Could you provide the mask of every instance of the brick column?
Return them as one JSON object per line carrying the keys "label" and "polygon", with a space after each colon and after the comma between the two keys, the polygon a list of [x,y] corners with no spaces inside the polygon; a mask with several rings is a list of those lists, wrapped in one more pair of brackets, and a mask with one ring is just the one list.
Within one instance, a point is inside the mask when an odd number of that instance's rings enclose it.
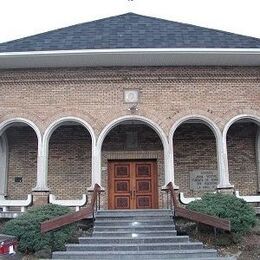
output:
{"label": "brick column", "polygon": [[0,181],[0,198],[4,198],[4,197],[7,193],[7,180],[8,162],[8,142],[7,138],[5,134],[2,134],[2,136],[0,136]]}
{"label": "brick column", "polygon": [[45,205],[49,203],[49,191],[34,191],[32,192],[33,198],[33,206],[40,206]]}
{"label": "brick column", "polygon": [[257,183],[258,185],[258,192],[260,192],[260,127],[259,125],[257,129],[256,142],[256,161],[257,169],[257,173],[258,179],[257,177],[258,183]]}

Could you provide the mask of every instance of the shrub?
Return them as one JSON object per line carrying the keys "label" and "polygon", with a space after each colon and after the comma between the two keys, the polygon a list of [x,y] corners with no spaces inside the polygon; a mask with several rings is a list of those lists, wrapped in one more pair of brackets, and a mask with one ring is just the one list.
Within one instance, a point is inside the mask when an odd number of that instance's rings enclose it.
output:
{"label": "shrub", "polygon": [[16,236],[19,242],[18,250],[22,252],[35,252],[44,249],[50,249],[53,251],[58,250],[62,250],[65,248],[65,244],[71,236],[75,229],[75,225],[68,225],[61,228],[57,230],[48,232],[44,234],[41,234],[40,229],[40,223],[46,220],[69,213],[71,210],[66,207],[50,204],[39,207],[30,210],[21,216],[15,219],[9,221],[4,225],[3,232],[5,234]]}
{"label": "shrub", "polygon": [[188,209],[215,216],[222,218],[229,219],[231,223],[231,232],[238,234],[244,234],[248,232],[256,223],[256,214],[254,209],[248,203],[241,199],[234,197],[236,196],[226,194],[218,193],[214,194],[210,193],[207,193],[203,195],[201,200],[194,201],[188,204]]}

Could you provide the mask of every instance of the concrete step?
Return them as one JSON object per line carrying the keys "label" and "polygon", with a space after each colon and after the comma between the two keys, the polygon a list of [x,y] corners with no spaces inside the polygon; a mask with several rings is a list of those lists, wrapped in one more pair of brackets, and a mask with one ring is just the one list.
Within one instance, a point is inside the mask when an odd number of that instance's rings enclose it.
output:
{"label": "concrete step", "polygon": [[192,258],[203,259],[214,258],[218,256],[216,250],[208,249],[194,249],[192,250],[169,250],[165,251],[161,250],[153,251],[116,251],[118,252],[112,251],[104,251],[96,252],[98,251],[86,252],[82,251],[56,252],[53,253],[53,259],[92,259],[119,260],[150,260],[169,259],[167,260],[174,259],[187,259]]}
{"label": "concrete step", "polygon": [[136,221],[122,220],[111,220],[105,219],[103,220],[96,220],[95,222],[95,226],[110,226],[115,224],[117,226],[144,226],[159,225],[157,226],[164,225],[173,225],[173,221],[169,219],[170,220],[140,220]]}
{"label": "concrete step", "polygon": [[176,230],[166,231],[127,231],[121,231],[121,232],[117,230],[118,231],[96,231],[96,229],[93,233],[92,237],[117,237],[115,236],[122,237],[126,237],[131,238],[140,237],[138,238],[148,237],[161,236],[159,237],[168,236],[176,236],[177,233]]}
{"label": "concrete step", "polygon": [[158,211],[117,211],[113,212],[109,211],[110,212],[102,211],[98,211],[96,215],[96,218],[103,217],[113,218],[118,217],[134,217],[143,216],[150,217],[154,217],[159,216],[157,217],[166,216],[173,216],[172,212],[168,210],[163,210],[163,211],[156,212]]}
{"label": "concrete step", "polygon": [[157,236],[153,236],[155,237],[143,238],[132,238],[112,237],[114,238],[106,237],[101,238],[87,237],[80,237],[79,239],[79,243],[82,244],[101,244],[99,245],[106,244],[131,244],[138,243],[142,244],[147,243],[169,243],[188,242],[190,237],[186,236],[162,236],[164,237]]}
{"label": "concrete step", "polygon": [[175,225],[174,227],[173,223],[170,225],[160,225],[142,226],[126,226],[128,227],[122,226],[118,226],[114,225],[108,226],[110,225],[104,226],[100,225],[94,227],[94,232],[97,231],[106,231],[111,232],[115,231],[122,232],[130,232],[139,231],[137,232],[146,231],[166,231],[175,230]]}
{"label": "concrete step", "polygon": [[119,214],[129,215],[137,214],[135,215],[142,214],[140,215],[147,214],[156,214],[160,215],[165,214],[170,214],[173,212],[169,209],[143,209],[139,210],[138,209],[134,210],[101,210],[97,211],[98,216],[99,215],[103,214],[102,215]]}
{"label": "concrete step", "polygon": [[203,248],[203,244],[199,242],[182,242],[180,243],[158,243],[142,244],[138,243],[128,244],[103,244],[105,245],[97,244],[70,244],[66,245],[67,252],[68,251],[87,251],[86,254],[90,251],[137,251],[135,252],[142,251],[167,250],[178,250],[183,249],[187,250],[196,249],[201,249]]}
{"label": "concrete step", "polygon": [[173,220],[173,216],[171,215],[160,215],[162,216],[156,215],[150,215],[144,216],[146,215],[128,216],[127,215],[123,216],[114,215],[112,216],[108,216],[110,217],[104,216],[96,216],[95,220],[96,222],[108,220],[111,221],[126,221],[124,220],[133,221],[142,221],[146,220],[163,221],[171,221]]}

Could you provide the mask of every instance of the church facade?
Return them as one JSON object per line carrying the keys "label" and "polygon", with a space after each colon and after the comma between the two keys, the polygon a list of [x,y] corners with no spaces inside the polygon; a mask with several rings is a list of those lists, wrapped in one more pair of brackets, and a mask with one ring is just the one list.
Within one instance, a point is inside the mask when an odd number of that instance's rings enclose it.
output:
{"label": "church facade", "polygon": [[0,173],[1,177],[0,192],[1,200],[23,200],[32,193],[34,205],[48,203],[52,194],[57,201],[79,201],[84,194],[90,194],[96,182],[106,191],[102,195],[102,207],[112,209],[164,208],[166,198],[162,188],[170,182],[187,198],[199,197],[206,192],[222,191],[229,192],[239,191],[239,195],[256,197],[260,189],[260,40],[248,37],[129,13],[45,33],[6,43],[0,44],[0,85],[1,89],[0,104]]}

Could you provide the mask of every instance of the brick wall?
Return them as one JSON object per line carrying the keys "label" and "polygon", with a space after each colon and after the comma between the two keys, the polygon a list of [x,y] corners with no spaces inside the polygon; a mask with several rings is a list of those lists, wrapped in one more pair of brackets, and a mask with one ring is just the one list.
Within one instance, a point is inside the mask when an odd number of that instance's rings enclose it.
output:
{"label": "brick wall", "polygon": [[50,138],[49,151],[48,174],[48,187],[50,188],[50,192],[55,195],[59,199],[80,199],[83,193],[87,194],[87,190],[91,185],[91,137],[87,130],[83,127],[74,125],[75,126],[62,126],[56,129]]}
{"label": "brick wall", "polygon": [[195,123],[186,123],[188,124],[183,124],[177,128],[173,139],[174,151],[175,182],[179,187],[181,192],[185,192],[185,195],[192,196],[200,196],[203,192],[194,191],[190,190],[190,173],[195,170],[217,170],[217,163],[216,144],[215,137],[213,133],[210,128],[203,124]]}
{"label": "brick wall", "polygon": [[234,185],[236,190],[239,190],[241,195],[255,195],[257,191],[257,174],[256,155],[256,151],[255,147],[256,143],[256,139],[257,125],[253,123],[236,123],[230,127],[227,137],[227,146],[228,152],[229,166],[230,182]]}
{"label": "brick wall", "polygon": [[[32,121],[40,128],[42,135],[51,122],[65,116],[73,116],[81,118],[90,124],[93,128],[96,136],[113,120],[119,117],[132,114],[129,110],[130,105],[123,102],[123,89],[138,89],[140,93],[140,101],[135,114],[146,117],[159,125],[167,136],[171,127],[176,121],[184,116],[194,114],[203,115],[214,121],[222,131],[224,126],[233,116],[244,113],[260,116],[260,71],[258,67],[153,67],[151,68],[84,68],[17,70],[8,70],[0,71],[0,84],[1,88],[0,103],[0,123],[9,118],[23,117]],[[79,184],[79,190],[83,191],[89,186],[90,154],[84,155],[84,159],[76,157],[76,151],[90,151],[90,138],[79,135],[82,140],[89,140],[85,148],[77,140],[71,150],[64,141],[54,144],[54,151],[60,153],[59,148],[63,147],[65,151],[75,152],[71,160],[69,156],[60,154],[55,158],[55,152],[50,151],[54,158],[50,158],[49,185],[54,193],[59,196],[78,196],[71,184],[75,180],[74,186]],[[175,148],[176,153],[176,175],[177,184],[187,190],[184,176],[196,161],[189,150],[187,156]],[[137,156],[134,150],[121,152],[122,146],[114,147],[107,158],[114,159],[125,156],[131,158],[146,156],[162,158],[162,150],[147,149],[144,154],[140,149]],[[35,160],[33,166],[28,170],[23,166],[19,167],[10,165],[10,177],[15,175],[22,167],[24,174],[30,175],[31,182],[36,183]],[[23,196],[35,185],[30,183],[27,188],[20,188],[17,192],[9,177],[9,184],[10,196]],[[216,162],[212,159],[207,159],[198,151],[200,167],[216,168]],[[81,177],[74,178],[69,176],[72,171],[70,162],[74,160],[81,165],[78,173],[74,171],[73,176],[85,175],[83,185]],[[194,147],[198,145],[200,149],[209,149],[213,155],[213,144],[208,146],[199,140],[191,140]],[[184,144],[180,143],[181,133],[176,132],[176,147],[187,147],[187,142],[183,140]],[[18,142],[14,142],[11,159],[19,164],[14,157],[18,155]],[[245,161],[239,160],[234,167],[230,165],[231,176],[239,168],[238,164],[244,165]],[[21,151],[31,149],[28,143],[20,145]],[[255,174],[252,166],[248,166],[247,174]],[[242,189],[242,194],[250,190],[244,185],[239,184]],[[59,168],[61,164],[69,170],[64,172]],[[180,169],[181,161],[184,165],[184,171]],[[249,181],[251,186],[254,181],[254,177]],[[248,149],[252,150],[252,143],[248,145]],[[63,181],[62,191],[58,189]],[[34,158],[36,158],[36,150],[34,146]],[[104,148],[103,157],[108,152]],[[208,141],[213,143],[210,136]],[[251,159],[246,162],[252,163]],[[186,138],[190,139],[187,133]],[[180,172],[185,172],[182,176]],[[234,182],[238,183],[234,178]]]}
{"label": "brick wall", "polygon": [[[33,188],[36,186],[37,164],[37,139],[36,135],[33,130],[29,127],[9,127],[6,131],[8,142],[9,153],[8,166],[8,199],[27,199],[27,194],[31,193]],[[15,177],[22,177],[22,182],[15,182]]]}

